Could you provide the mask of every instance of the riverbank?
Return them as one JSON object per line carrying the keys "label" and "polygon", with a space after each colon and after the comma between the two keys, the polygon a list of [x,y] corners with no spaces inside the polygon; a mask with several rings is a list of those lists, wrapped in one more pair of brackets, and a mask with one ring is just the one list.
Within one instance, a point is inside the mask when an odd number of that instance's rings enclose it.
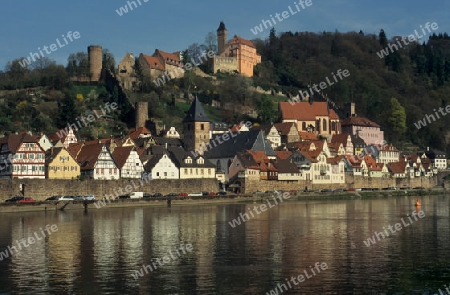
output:
{"label": "riverbank", "polygon": [[[164,207],[168,206],[167,198],[161,198],[135,199],[84,201],[63,201],[57,202],[53,201],[41,202],[37,202],[33,204],[20,204],[0,203],[0,213],[11,213],[41,211],[74,210],[100,210],[104,208],[141,207],[153,206]],[[320,200],[340,200],[363,199],[376,199],[406,197],[416,197],[434,195],[443,195],[448,193],[447,189],[437,188],[438,189],[416,190],[406,190],[384,191],[386,190],[370,191],[342,192],[326,192],[320,193],[316,192],[308,193],[300,192],[288,199],[285,201]],[[170,206],[179,206],[196,204],[197,205],[219,203],[251,203],[264,201],[272,198],[272,194],[241,194],[239,195],[231,194],[223,196],[218,196],[186,198],[171,198]]]}

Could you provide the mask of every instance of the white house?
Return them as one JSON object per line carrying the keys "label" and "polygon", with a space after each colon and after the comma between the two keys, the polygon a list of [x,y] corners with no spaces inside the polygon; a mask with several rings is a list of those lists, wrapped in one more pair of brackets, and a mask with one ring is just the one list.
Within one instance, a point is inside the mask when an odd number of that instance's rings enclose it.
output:
{"label": "white house", "polygon": [[45,151],[41,148],[36,139],[27,133],[24,132],[20,134],[12,134],[6,137],[0,139],[0,178],[30,178],[45,179]]}
{"label": "white house", "polygon": [[152,156],[147,162],[145,166],[145,171],[148,179],[180,179],[180,171],[176,164],[176,161],[172,159],[170,153],[165,150],[161,154],[157,154]]}
{"label": "white house", "polygon": [[113,152],[112,156],[118,167],[120,171],[120,178],[141,178],[144,171],[144,166],[136,149],[132,146],[125,147],[116,147]]}
{"label": "white house", "polygon": [[81,175],[89,178],[107,180],[116,179],[120,179],[120,171],[111,154],[104,144],[100,143],[94,144],[85,144],[81,149],[78,154],[76,158],[77,161],[80,165]]}

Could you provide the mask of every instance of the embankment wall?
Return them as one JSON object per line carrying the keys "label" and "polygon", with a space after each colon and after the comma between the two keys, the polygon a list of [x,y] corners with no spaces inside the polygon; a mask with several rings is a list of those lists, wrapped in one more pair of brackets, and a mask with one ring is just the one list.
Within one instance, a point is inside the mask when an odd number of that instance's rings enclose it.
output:
{"label": "embankment wall", "polygon": [[217,179],[203,179],[151,180],[144,181],[120,179],[121,180],[86,180],[82,181],[76,180],[60,180],[38,179],[0,179],[0,201],[3,201],[13,196],[20,195],[19,187],[20,183],[25,184],[25,196],[34,198],[38,202],[54,195],[80,196],[87,195],[95,195],[97,198],[121,195],[131,192],[136,191],[153,194],[158,193],[165,194],[186,192],[186,193],[203,191],[216,192],[219,190]]}

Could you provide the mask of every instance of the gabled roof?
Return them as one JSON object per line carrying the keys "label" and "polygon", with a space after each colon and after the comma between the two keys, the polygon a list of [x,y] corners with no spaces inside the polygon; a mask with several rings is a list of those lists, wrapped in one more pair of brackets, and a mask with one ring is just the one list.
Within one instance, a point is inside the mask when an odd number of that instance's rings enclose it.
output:
{"label": "gabled roof", "polygon": [[292,152],[290,151],[275,151],[275,153],[279,159],[284,160],[288,159],[292,154]]}
{"label": "gabled roof", "polygon": [[159,49],[156,49],[153,55],[153,57],[157,57],[155,56],[160,55],[164,62],[164,64],[168,64],[181,67],[184,65],[181,62],[180,57],[172,53],[165,52]]}
{"label": "gabled roof", "polygon": [[[204,157],[202,155],[201,157],[204,159],[204,164],[198,164],[196,160],[201,156],[199,156],[195,157],[194,157],[193,153],[189,152],[187,152],[181,147],[168,147],[168,150],[171,155],[171,158],[175,160],[177,167],[194,167],[211,168],[215,168],[215,165],[213,164]],[[188,157],[192,158],[192,163],[185,163],[185,159]]]}
{"label": "gabled roof", "polygon": [[294,163],[287,159],[279,159],[275,164],[278,170],[278,173],[299,173],[299,168]]}
{"label": "gabled roof", "polygon": [[256,48],[252,41],[245,39],[236,35],[232,38],[238,41],[237,42],[237,43],[243,45],[250,46],[248,47]]}
{"label": "gabled roof", "polygon": [[198,99],[197,96],[193,101],[187,113],[186,112],[186,116],[183,121],[184,122],[211,122],[211,121],[206,114],[202,105]]}
{"label": "gabled roof", "polygon": [[119,169],[123,169],[122,168],[126,162],[131,152],[134,148],[133,146],[129,146],[125,147],[116,147],[113,152],[112,155],[113,158],[116,163],[116,164]]}
{"label": "gabled roof", "polygon": [[292,128],[295,128],[295,130],[297,129],[296,126],[297,125],[293,122],[285,122],[283,123],[275,123],[274,125],[278,132],[283,136],[287,136]]}
{"label": "gabled roof", "polygon": [[76,158],[76,161],[79,163],[81,171],[86,170],[90,170],[94,169],[95,163],[96,163],[101,152],[103,147],[107,146],[102,143],[97,143],[95,144],[85,144],[81,149]]}
{"label": "gabled roof", "polygon": [[331,142],[329,143],[341,143],[345,148],[347,145],[347,140],[350,135],[347,133],[342,133],[340,134],[334,134],[331,139]]}
{"label": "gabled roof", "polygon": [[220,144],[214,144],[213,141],[215,137],[212,138],[209,144],[212,148],[209,148],[205,153],[205,157],[212,159],[219,158],[233,158],[238,152],[242,152],[246,150],[254,150],[265,151],[266,155],[276,157],[275,153],[269,142],[265,138],[263,132],[260,130],[253,129],[247,132],[236,133],[230,134],[230,139]]}
{"label": "gabled roof", "polygon": [[62,147],[58,147],[56,148],[51,148],[46,151],[45,160],[45,164],[47,165],[52,162],[64,148]]}
{"label": "gabled roof", "polygon": [[126,138],[135,139],[141,138],[147,136],[151,136],[151,132],[145,127],[139,127],[135,128],[132,128],[127,135]]}
{"label": "gabled roof", "polygon": [[354,168],[361,168],[361,159],[354,155],[344,155],[344,157],[350,165]]}
{"label": "gabled roof", "polygon": [[338,164],[342,161],[344,157],[342,156],[338,156],[340,155],[336,156],[332,158],[327,158],[327,163],[329,163],[333,165],[337,165]]}
{"label": "gabled roof", "polygon": [[144,60],[148,65],[151,69],[155,69],[163,71],[165,71],[165,66],[157,57],[151,56],[146,55],[141,53],[142,56]]}
{"label": "gabled roof", "polygon": [[364,161],[365,162],[367,166],[369,171],[381,171],[383,167],[384,164],[380,163],[376,163],[375,159],[371,156],[367,155],[363,157]]}
{"label": "gabled roof", "polygon": [[246,152],[238,152],[236,156],[237,158],[240,162],[243,167],[247,169],[252,169],[259,170],[260,168],[255,160],[251,154]]}
{"label": "gabled roof", "polygon": [[407,163],[406,161],[401,161],[399,162],[392,162],[387,164],[387,166],[390,172],[396,174],[401,174],[405,173],[406,169]]}
{"label": "gabled roof", "polygon": [[373,127],[380,128],[380,125],[366,118],[362,117],[349,117],[340,122],[342,127],[347,126],[356,126],[369,127]]}
{"label": "gabled roof", "polygon": [[318,102],[314,101],[312,102],[294,102],[296,103],[288,102],[279,102],[279,109],[283,120],[311,121],[315,121],[318,116],[324,117],[328,116],[331,119],[338,119],[338,117],[334,111],[329,109],[327,102]]}
{"label": "gabled roof", "polygon": [[306,140],[304,141],[312,140],[316,140],[317,138],[317,136],[313,133],[311,132],[299,131],[299,136],[301,140]]}
{"label": "gabled roof", "polygon": [[173,164],[179,168],[180,167],[178,164],[178,163],[171,153],[170,154],[167,150],[163,149],[160,153],[152,155],[150,159],[147,162],[144,167],[145,171],[150,172],[161,159],[165,154],[173,163]]}
{"label": "gabled roof", "polygon": [[67,149],[67,150],[72,157],[76,158],[81,149],[84,145],[84,142],[77,142],[79,143],[70,144]]}
{"label": "gabled roof", "polygon": [[359,136],[353,135],[351,133],[350,137],[351,135],[351,140],[353,144],[354,147],[359,147],[357,148],[365,147],[366,145],[365,141],[361,138]]}
{"label": "gabled roof", "polygon": [[38,141],[29,134],[25,132],[23,132],[19,134],[11,134],[7,136],[0,139],[0,146],[4,145],[2,144],[6,144],[8,145],[8,149],[13,153],[14,153],[18,150],[22,143],[38,143]]}

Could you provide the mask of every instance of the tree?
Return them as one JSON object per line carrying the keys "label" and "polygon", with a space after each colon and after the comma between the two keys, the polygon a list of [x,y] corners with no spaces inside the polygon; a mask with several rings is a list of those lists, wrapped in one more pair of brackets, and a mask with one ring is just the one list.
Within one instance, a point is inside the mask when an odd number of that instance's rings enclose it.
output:
{"label": "tree", "polygon": [[406,130],[406,114],[405,109],[396,98],[391,98],[389,111],[389,115],[387,121],[388,123],[393,136],[394,136],[399,140],[402,138]]}
{"label": "tree", "polygon": [[24,80],[27,73],[28,74],[30,70],[29,71],[29,66],[27,67],[22,67],[21,63],[24,58],[19,58],[7,63],[5,67],[5,71],[15,89],[16,89],[24,84]]}
{"label": "tree", "polygon": [[114,74],[116,73],[116,69],[115,71],[116,65],[114,55],[111,53],[110,53],[108,49],[103,49],[102,52],[102,68],[109,70]]}
{"label": "tree", "polygon": [[90,67],[88,58],[88,54],[84,52],[76,52],[78,53],[73,53],[69,55],[68,60],[68,64],[66,68],[68,73],[70,77],[75,77],[90,76]]}
{"label": "tree", "polygon": [[59,103],[58,101],[59,116],[57,122],[57,124],[59,128],[63,128],[67,126],[67,124],[69,124],[76,123],[76,119],[78,114],[78,110],[77,109],[73,98],[71,98],[69,93],[65,93],[63,98]]}
{"label": "tree", "polygon": [[381,29],[379,35],[379,43],[384,49],[388,44],[388,43],[386,35],[383,29]]}
{"label": "tree", "polygon": [[217,54],[217,49],[218,51],[217,44],[217,37],[216,33],[212,32],[210,32],[206,35],[205,39],[204,48],[207,52],[211,51]]}
{"label": "tree", "polygon": [[272,101],[265,95],[263,95],[258,101],[256,110],[258,114],[258,121],[262,123],[263,124],[269,124],[273,123],[276,118],[277,112],[275,107]]}

